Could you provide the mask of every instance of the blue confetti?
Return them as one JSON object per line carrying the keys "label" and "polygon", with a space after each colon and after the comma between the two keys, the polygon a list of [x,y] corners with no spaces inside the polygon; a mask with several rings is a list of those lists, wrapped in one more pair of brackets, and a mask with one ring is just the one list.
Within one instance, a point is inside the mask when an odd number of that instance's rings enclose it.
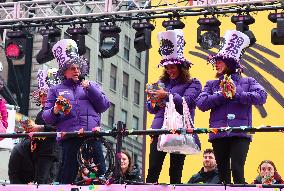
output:
{"label": "blue confetti", "polygon": [[231,120],[235,119],[235,114],[228,114],[227,117],[227,119]]}
{"label": "blue confetti", "polygon": [[247,126],[240,126],[241,129],[244,130],[249,127]]}

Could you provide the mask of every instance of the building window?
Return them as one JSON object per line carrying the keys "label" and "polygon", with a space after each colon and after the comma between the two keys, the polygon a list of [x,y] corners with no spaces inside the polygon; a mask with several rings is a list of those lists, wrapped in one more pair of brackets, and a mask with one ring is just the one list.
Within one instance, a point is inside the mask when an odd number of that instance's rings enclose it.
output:
{"label": "building window", "polygon": [[108,126],[112,128],[114,123],[114,118],[115,110],[115,106],[112,102],[110,105],[109,111],[108,109],[109,113],[108,111]]}
{"label": "building window", "polygon": [[127,124],[127,111],[122,109],[122,113],[121,120],[124,124]]}
{"label": "building window", "polygon": [[112,64],[111,64],[110,79],[110,87],[111,89],[116,90],[116,85],[117,71],[117,67]]}
{"label": "building window", "polygon": [[135,79],[134,90],[134,103],[138,105],[139,105],[140,93],[140,82],[136,80]]}
{"label": "building window", "polygon": [[128,90],[129,76],[127,73],[123,72],[123,84],[122,95],[127,98],[128,98]]}
{"label": "building window", "polygon": [[86,45],[86,51],[84,55],[84,56],[90,64],[91,61],[90,60],[90,47],[89,49]]}
{"label": "building window", "polygon": [[133,166],[134,164],[136,168],[138,168],[137,170],[139,170],[138,161],[138,157],[137,154],[134,153],[133,156]]}
{"label": "building window", "polygon": [[126,35],[125,35],[124,50],[124,59],[128,61],[129,61],[130,51],[130,38]]}
{"label": "building window", "polygon": [[139,118],[135,116],[133,116],[132,123],[132,127],[134,130],[138,130],[139,128]]}
{"label": "building window", "polygon": [[135,63],[135,67],[139,68],[140,70],[141,68],[141,52],[136,54]]}
{"label": "building window", "polygon": [[101,56],[98,56],[98,65],[97,72],[96,81],[102,83],[103,81],[103,60]]}

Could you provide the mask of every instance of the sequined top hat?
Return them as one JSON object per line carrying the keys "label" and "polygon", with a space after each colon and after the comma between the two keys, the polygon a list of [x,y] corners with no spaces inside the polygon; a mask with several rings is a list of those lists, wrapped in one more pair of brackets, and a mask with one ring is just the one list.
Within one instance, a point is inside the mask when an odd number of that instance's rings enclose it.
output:
{"label": "sequined top hat", "polygon": [[183,32],[181,29],[176,29],[174,30],[170,30],[158,33],[158,38],[160,46],[159,51],[160,55],[162,56],[162,60],[158,66],[165,66],[171,64],[180,64],[186,67],[187,68],[191,66],[191,62],[187,61],[184,57],[183,53],[185,44]]}
{"label": "sequined top hat", "polygon": [[59,65],[58,76],[60,79],[64,79],[64,71],[69,68],[72,64],[77,64],[79,67],[82,75],[87,75],[89,72],[89,64],[85,58],[78,55],[78,48],[76,43],[74,40],[70,39],[62,39],[55,44],[52,49],[53,54]]}
{"label": "sequined top hat", "polygon": [[239,31],[235,30],[227,30],[225,33],[223,42],[219,51],[216,55],[212,56],[213,55],[209,56],[209,61],[211,64],[215,64],[217,60],[221,60],[222,61],[233,71],[237,71],[242,68],[240,61],[246,49],[249,45],[250,41],[249,37],[245,34]]}
{"label": "sequined top hat", "polygon": [[37,105],[40,105],[40,97],[44,95],[47,95],[48,89],[53,86],[61,83],[61,80],[59,79],[57,74],[58,70],[57,68],[51,68],[47,70],[38,70],[37,77],[38,87],[39,88],[31,93],[31,97]]}

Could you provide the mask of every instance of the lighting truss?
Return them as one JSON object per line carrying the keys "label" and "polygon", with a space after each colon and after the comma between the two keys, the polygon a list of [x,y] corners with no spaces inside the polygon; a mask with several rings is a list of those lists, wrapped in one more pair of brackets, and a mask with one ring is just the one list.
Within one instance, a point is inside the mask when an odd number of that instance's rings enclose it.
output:
{"label": "lighting truss", "polygon": [[[176,11],[181,17],[186,16],[211,15],[213,7],[215,14],[235,13],[242,12],[272,10],[283,9],[283,4],[281,1],[269,0],[236,0],[232,2],[225,3],[221,0],[210,1],[192,0],[185,1],[183,0],[177,0],[173,3],[169,3],[168,0],[161,0],[157,2],[152,0],[118,0],[114,1],[106,0],[100,0],[96,1],[88,0],[81,0],[77,1],[73,0],[36,0],[32,1],[23,1],[4,3],[0,3],[0,28],[10,28],[16,23],[24,27],[37,26],[44,26],[47,22],[51,22],[56,25],[69,25],[72,20],[74,24],[89,23],[94,23],[114,21],[136,20],[162,18],[169,18],[169,13]],[[129,17],[130,14],[134,16]]]}

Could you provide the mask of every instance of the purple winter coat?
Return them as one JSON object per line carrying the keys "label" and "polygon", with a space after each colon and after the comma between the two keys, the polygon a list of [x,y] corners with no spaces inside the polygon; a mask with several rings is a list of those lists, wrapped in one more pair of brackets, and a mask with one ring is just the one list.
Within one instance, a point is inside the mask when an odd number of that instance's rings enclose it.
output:
{"label": "purple winter coat", "polygon": [[[171,94],[173,94],[173,100],[175,104],[176,110],[181,114],[183,113],[182,98],[183,97],[184,97],[188,105],[190,112],[192,120],[194,121],[194,117],[195,113],[196,103],[195,99],[197,98],[200,93],[202,89],[202,86],[199,80],[195,78],[193,78],[191,82],[183,83],[181,83],[179,79],[173,80],[171,79],[169,83],[165,83],[165,90],[169,92]],[[151,128],[154,129],[161,129],[163,124],[165,108],[161,108],[157,110],[154,110],[149,99],[146,103],[146,108],[149,113],[154,114],[155,114],[154,120],[152,122]],[[198,138],[196,134],[195,137],[196,140],[200,147],[200,143]]]}
{"label": "purple winter coat", "polygon": [[[250,77],[242,77],[237,74],[232,74],[232,79],[236,86],[236,93],[233,99],[226,99],[220,91],[219,85],[223,76],[218,80],[212,80],[207,82],[202,92],[196,100],[198,108],[202,111],[206,111],[211,110],[210,114],[209,125],[210,128],[217,128],[231,126],[229,127],[252,126],[252,105],[261,105],[266,102],[267,94],[262,86],[254,79]],[[235,136],[240,137],[251,138],[251,136],[246,133],[229,133],[225,132],[216,134],[210,133],[209,136],[209,141],[212,141],[213,139],[227,137],[233,137]],[[228,119],[228,114],[232,114],[236,115],[234,119]]]}
{"label": "purple winter coat", "polygon": [[[185,83],[181,83],[180,84],[179,79],[175,80],[170,79],[170,82],[165,84],[165,90],[169,92],[171,94],[173,94],[173,100],[175,104],[177,112],[181,114],[183,113],[182,98],[183,96],[188,104],[188,105],[192,119],[193,121],[194,119],[196,104],[195,99],[197,98],[200,93],[202,89],[201,83],[197,79],[193,78],[191,82]],[[152,107],[151,102],[150,100],[147,100],[146,107],[147,111],[152,114],[155,114],[155,116],[151,126],[152,129],[161,129],[163,124],[165,108],[161,108],[157,110],[156,110]]]}
{"label": "purple winter coat", "polygon": [[[101,117],[101,113],[105,111],[110,107],[110,103],[108,99],[104,93],[99,89],[101,89],[95,82],[90,82],[88,89],[83,89],[79,81],[75,82],[71,80],[65,80],[60,84],[55,86],[49,89],[44,111],[42,116],[46,123],[56,125],[57,131],[72,132],[77,131],[82,128],[86,131],[91,131],[93,127],[100,126]],[[53,112],[53,108],[55,104],[56,98],[60,95],[65,98],[69,99],[72,106],[70,113],[66,115],[60,114],[55,115]]]}

